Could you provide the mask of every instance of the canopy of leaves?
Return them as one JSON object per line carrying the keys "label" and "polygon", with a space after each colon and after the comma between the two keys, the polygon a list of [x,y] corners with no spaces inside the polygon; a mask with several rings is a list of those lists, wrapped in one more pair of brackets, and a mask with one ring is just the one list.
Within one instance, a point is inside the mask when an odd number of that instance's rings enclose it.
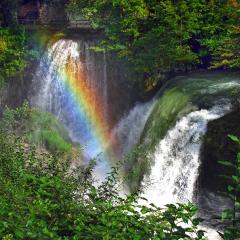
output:
{"label": "canopy of leaves", "polygon": [[234,0],[182,0],[178,1],[170,0],[167,1],[145,0],[71,0],[68,6],[69,11],[73,14],[81,14],[91,21],[93,27],[103,29],[106,35],[106,40],[102,42],[103,48],[117,51],[120,56],[125,57],[134,65],[137,71],[146,77],[157,77],[158,73],[162,71],[166,71],[178,68],[185,68],[189,66],[200,65],[206,67],[214,67],[239,68],[240,64],[239,43],[239,29],[240,5],[238,1]]}

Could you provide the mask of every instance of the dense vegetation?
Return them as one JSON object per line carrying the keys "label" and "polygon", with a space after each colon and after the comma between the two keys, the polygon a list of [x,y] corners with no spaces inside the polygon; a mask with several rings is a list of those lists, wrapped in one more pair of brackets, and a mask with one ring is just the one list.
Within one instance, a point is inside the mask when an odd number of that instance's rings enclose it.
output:
{"label": "dense vegetation", "polygon": [[[183,0],[179,1],[119,0],[94,1],[96,0],[69,0],[67,6],[65,0],[57,0],[51,1],[46,0],[38,2],[50,4],[61,4],[71,15],[80,15],[89,20],[94,28],[100,29],[104,31],[106,37],[98,48],[94,49],[100,51],[105,50],[116,51],[120,57],[126,59],[134,66],[136,71],[139,75],[139,79],[146,79],[152,86],[156,83],[162,73],[167,72],[183,71],[197,67],[212,68],[239,68],[240,64],[240,41],[240,27],[239,23],[240,15],[240,3],[236,0]],[[2,22],[3,26],[12,26],[17,24],[17,7],[25,1],[18,0],[3,0],[0,4]],[[21,34],[10,34],[4,31],[10,31],[2,29],[1,38],[6,42],[11,37],[8,48],[16,50],[17,57],[22,57],[23,52],[23,45],[25,40]],[[17,39],[20,45],[16,44],[16,38],[22,36],[21,39]],[[14,49],[10,46],[11,42],[15,45]]]}
{"label": "dense vegetation", "polygon": [[70,139],[67,132],[63,126],[58,121],[53,115],[47,112],[42,112],[36,109],[30,108],[27,102],[25,102],[22,107],[18,108],[14,110],[6,108],[3,114],[1,121],[1,125],[2,129],[5,129],[6,134],[20,136],[25,143],[25,145],[28,149],[31,145],[35,145],[40,152],[45,149],[49,152],[62,157],[66,159],[72,160],[81,154],[81,149],[73,144]]}
{"label": "dense vegetation", "polygon": [[6,28],[0,27],[0,83],[2,84],[6,78],[10,77],[23,70],[27,65],[27,59],[29,60],[33,59],[34,55],[34,51],[30,48],[29,39],[28,41],[27,35],[24,29],[24,28],[17,27],[11,28]]}
{"label": "dense vegetation", "polygon": [[[222,220],[226,222],[227,226],[225,229],[223,234],[219,233],[223,239],[230,239],[228,240],[235,239],[233,240],[238,239],[240,238],[240,214],[239,216],[240,208],[240,152],[238,152],[238,153],[234,162],[235,163],[232,163],[228,161],[220,161],[218,162],[227,168],[230,168],[233,173],[232,176],[223,175],[222,177],[226,178],[229,182],[225,195],[232,201],[232,209],[227,209],[223,211],[222,216]],[[240,138],[237,137],[232,135],[229,135],[230,139],[237,144],[237,147],[240,148]]]}
{"label": "dense vegetation", "polygon": [[[17,14],[18,8],[22,3],[27,1],[21,0],[2,0],[0,3],[0,85],[6,82],[8,78],[16,75],[23,72],[24,69],[30,65],[32,61],[36,60],[40,53],[46,46],[48,42],[52,40],[54,41],[60,37],[55,35],[47,29],[43,29],[35,32],[27,31],[24,26],[18,24],[17,18]],[[54,4],[62,3],[62,0],[48,1],[47,0],[42,2]]]}
{"label": "dense vegetation", "polygon": [[104,1],[86,0],[71,0],[68,7],[71,14],[81,14],[92,22],[93,27],[103,29],[106,35],[106,39],[102,43],[102,47],[108,50],[114,50],[122,57],[126,57],[135,67],[137,71],[147,79],[157,79],[159,73],[166,71],[190,68],[197,66],[217,68],[221,67],[226,68],[239,68],[240,64],[239,44],[240,24],[239,26],[240,9],[240,5],[238,1],[234,0],[185,0],[177,1],[129,0],[108,0]]}
{"label": "dense vegetation", "polygon": [[[175,240],[184,239],[204,239],[204,232],[198,229],[199,219],[195,217],[197,210],[191,203],[174,205],[169,203],[163,210],[151,204],[147,206],[147,200],[141,198],[137,195],[128,195],[121,197],[119,193],[122,185],[121,181],[117,174],[117,169],[114,167],[104,182],[97,184],[92,175],[96,162],[92,161],[88,166],[71,167],[71,163],[56,151],[51,154],[45,151],[39,151],[39,146],[35,144],[26,144],[27,139],[24,135],[27,120],[31,114],[35,115],[37,111],[30,109],[26,105],[15,110],[7,109],[0,123],[0,229],[0,238],[5,240],[22,239],[112,239],[120,240],[135,239]],[[232,180],[228,190],[228,197],[233,200],[233,208],[223,212],[222,219],[228,224],[222,236],[228,240],[236,239],[240,236],[239,227],[239,217],[237,213],[239,209],[240,176],[239,167],[239,153],[235,164],[225,161],[219,163],[234,169],[234,173],[231,177],[224,176]],[[239,146],[240,140],[234,136],[230,136]]]}
{"label": "dense vegetation", "polygon": [[[0,223],[0,238],[5,239],[73,239],[142,239],[191,239],[190,235],[195,239],[203,239],[203,231],[196,229],[200,221],[195,216],[197,209],[191,204],[168,205],[166,209],[160,209],[153,205],[147,207],[139,203],[137,196],[130,195],[122,199],[119,194],[120,183],[115,168],[105,181],[96,187],[92,174],[94,163],[84,167],[71,168],[69,162],[62,155],[49,153],[41,151],[33,145],[26,144],[27,138],[22,135],[26,131],[26,120],[31,118],[31,114],[36,114],[36,110],[30,110],[26,105],[16,110],[6,110],[3,118],[0,123]],[[188,223],[188,225],[181,225],[181,223]]]}

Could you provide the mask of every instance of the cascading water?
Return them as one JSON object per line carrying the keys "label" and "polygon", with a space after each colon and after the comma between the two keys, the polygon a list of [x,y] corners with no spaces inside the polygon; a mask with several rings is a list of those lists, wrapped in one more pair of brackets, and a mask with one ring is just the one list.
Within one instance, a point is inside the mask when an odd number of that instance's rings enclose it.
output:
{"label": "cascading water", "polygon": [[153,160],[154,162],[152,166],[150,176],[145,176],[143,183],[144,193],[145,197],[151,202],[158,206],[162,206],[169,203],[173,203],[193,201],[194,193],[194,189],[198,175],[198,172],[200,164],[200,150],[202,139],[207,129],[207,125],[209,121],[219,118],[231,110],[231,105],[226,103],[217,105],[207,110],[205,109],[192,112],[181,118],[172,129],[169,130],[164,138],[159,143],[153,155]]}
{"label": "cascading water", "polygon": [[[68,131],[72,141],[84,146],[84,159],[90,159],[98,157],[100,161],[99,167],[102,174],[106,173],[109,169],[107,162],[116,156],[120,157],[129,150],[137,142],[148,116],[147,114],[144,118],[139,118],[139,112],[143,115],[147,110],[150,114],[150,104],[139,104],[133,108],[128,117],[124,117],[113,130],[111,107],[113,107],[115,115],[124,110],[120,109],[116,112],[112,99],[117,98],[117,107],[121,106],[122,101],[118,98],[118,94],[122,95],[124,102],[128,103],[126,95],[122,94],[124,86],[123,77],[120,72],[124,68],[120,65],[113,71],[113,65],[109,66],[107,53],[97,54],[90,49],[96,45],[94,41],[62,39],[50,46],[40,62],[33,84],[33,88],[37,90],[36,94],[30,97],[32,105],[49,112],[53,113],[65,126]],[[128,141],[122,143],[127,139],[123,136],[128,124],[128,133],[131,132]],[[116,84],[117,80],[111,80],[117,74],[121,82],[122,89]],[[120,93],[115,93],[118,88]]]}
{"label": "cascading water", "polygon": [[[166,204],[191,201],[198,205],[200,209],[200,217],[204,219],[203,226],[210,240],[220,239],[216,229],[221,230],[222,225],[216,217],[220,215],[222,211],[230,206],[229,201],[218,192],[218,181],[213,184],[216,188],[209,188],[202,185],[202,167],[203,163],[202,154],[202,143],[206,142],[205,135],[208,130],[208,125],[227,115],[231,114],[236,105],[240,91],[240,81],[238,74],[229,74],[215,73],[209,74],[199,73],[184,77],[179,77],[171,82],[157,98],[151,114],[142,133],[140,146],[148,151],[148,164],[143,165],[143,167],[151,165],[145,172],[141,185],[144,197],[148,199],[149,202],[161,207]],[[211,162],[211,168],[219,169],[217,161],[221,160],[221,156]],[[230,132],[226,132],[222,138],[225,139]]]}
{"label": "cascading water", "polygon": [[116,139],[122,144],[118,146],[117,152],[119,157],[121,157],[128,153],[135,145],[139,143],[142,132],[146,122],[153,108],[154,104],[154,100],[151,101],[146,103],[136,104],[136,105],[129,113],[122,117],[120,121],[117,123],[112,132],[112,136],[115,140]]}
{"label": "cascading water", "polygon": [[200,154],[201,147],[207,128],[208,122],[219,118],[227,114],[231,109],[231,101],[238,96],[240,90],[239,75],[204,74],[197,74],[187,77],[180,77],[171,83],[159,97],[147,122],[142,135],[142,144],[151,150],[148,154],[151,162],[150,174],[146,174],[142,183],[144,194],[149,200],[149,201],[161,206],[170,202],[180,202],[193,201],[196,182],[199,174],[199,167],[201,163]]}
{"label": "cascading water", "polygon": [[87,158],[92,158],[105,151],[107,147],[110,132],[110,128],[107,117],[107,105],[108,101],[107,97],[107,85],[106,80],[107,76],[106,67],[106,55],[102,56],[103,68],[94,69],[99,66],[95,63],[96,60],[89,49],[91,47],[89,43],[79,41],[65,40],[60,40],[48,49],[47,54],[42,58],[39,69],[36,75],[36,81],[41,80],[38,94],[32,98],[32,105],[36,106],[46,111],[52,112],[65,125],[68,130],[72,140],[86,147],[84,152]]}

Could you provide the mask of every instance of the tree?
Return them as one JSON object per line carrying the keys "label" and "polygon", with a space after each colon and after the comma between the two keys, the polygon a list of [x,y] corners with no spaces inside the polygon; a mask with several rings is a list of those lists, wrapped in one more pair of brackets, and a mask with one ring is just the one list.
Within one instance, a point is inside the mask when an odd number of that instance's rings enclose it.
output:
{"label": "tree", "polygon": [[134,0],[95,1],[91,0],[70,0],[68,7],[69,11],[77,14],[81,14],[92,23],[92,26],[103,30],[106,36],[101,45],[105,50],[116,51],[120,57],[125,58],[135,66],[136,71],[145,79],[157,79],[159,73],[173,71],[180,68],[183,72],[186,68],[191,68],[196,66],[207,67],[220,67],[224,66],[226,68],[239,67],[239,5],[237,1],[229,0],[223,0],[219,1],[215,0],[182,0],[178,1],[170,0],[166,1]]}
{"label": "tree", "polygon": [[5,83],[8,78],[13,76],[17,73],[21,73],[28,65],[30,61],[35,59],[39,54],[40,50],[35,47],[35,41],[34,36],[30,36],[26,31],[24,27],[20,26],[13,27],[0,27],[0,88]]}

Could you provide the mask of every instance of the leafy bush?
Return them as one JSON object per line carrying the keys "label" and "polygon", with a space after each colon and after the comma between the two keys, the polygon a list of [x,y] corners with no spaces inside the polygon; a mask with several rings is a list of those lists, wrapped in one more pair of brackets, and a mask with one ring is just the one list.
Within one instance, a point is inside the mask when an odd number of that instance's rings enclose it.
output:
{"label": "leafy bush", "polygon": [[66,142],[57,132],[53,132],[48,130],[43,130],[42,133],[42,138],[44,139],[45,145],[51,152],[55,151],[66,152],[66,153],[71,151],[72,147],[72,145]]}
{"label": "leafy bush", "polygon": [[[232,201],[232,209],[227,209],[223,211],[222,215],[222,219],[225,223],[226,221],[227,226],[224,230],[223,234],[219,233],[224,239],[228,240],[239,239],[240,237],[240,151],[237,155],[234,163],[232,163],[228,161],[219,161],[219,163],[227,167],[232,169],[234,175],[230,176],[223,176],[223,177],[228,179],[229,183],[230,182],[226,192],[227,197]],[[240,140],[237,136],[229,135],[230,139],[240,147]]]}
{"label": "leafy bush", "polygon": [[16,135],[16,130],[23,131],[16,119],[23,122],[32,114],[26,105],[20,109],[7,111],[9,118],[15,120],[14,124],[10,123],[12,129],[6,131],[6,122],[2,121],[0,127],[0,239],[54,239],[59,240],[76,239],[111,239],[116,240],[137,239],[141,240],[160,239],[204,239],[202,231],[197,229],[200,220],[195,217],[197,210],[191,203],[186,204],[168,205],[162,209],[152,205],[140,204],[138,195],[128,195],[124,198],[119,195],[121,184],[115,167],[104,182],[96,184],[92,173],[95,166],[94,160],[87,166],[72,168],[71,163],[58,156],[52,155],[45,152],[40,153],[31,145],[26,148],[24,139]]}
{"label": "leafy bush", "polygon": [[17,108],[14,110],[8,108],[4,111],[2,119],[0,123],[7,133],[14,134],[23,137],[26,143],[34,144],[38,147],[45,148],[52,153],[69,154],[79,151],[80,154],[80,148],[74,147],[70,139],[66,130],[58,121],[53,115],[47,112],[42,112],[36,109],[31,109],[25,101],[22,107]]}
{"label": "leafy bush", "polygon": [[6,28],[0,27],[0,77],[1,83],[3,83],[5,79],[16,74],[17,72],[21,72],[27,65],[27,60],[34,58],[35,53],[34,51],[29,49],[28,46],[28,42],[27,35],[24,29],[20,27],[16,28]]}

